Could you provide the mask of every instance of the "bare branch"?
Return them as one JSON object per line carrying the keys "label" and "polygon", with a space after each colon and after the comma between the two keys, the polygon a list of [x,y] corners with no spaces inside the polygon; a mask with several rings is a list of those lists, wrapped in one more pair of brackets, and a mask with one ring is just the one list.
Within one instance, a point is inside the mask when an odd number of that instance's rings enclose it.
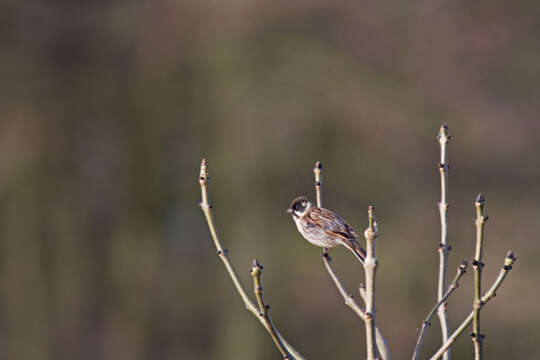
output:
{"label": "bare branch", "polygon": [[368,210],[369,220],[369,225],[365,232],[366,246],[366,254],[364,266],[366,279],[366,297],[365,301],[366,305],[366,334],[367,356],[367,360],[373,360],[378,358],[375,343],[375,330],[376,326],[375,315],[375,279],[378,263],[375,252],[376,245],[376,241],[378,234],[378,227],[374,215],[374,208],[370,205]]}
{"label": "bare branch", "polygon": [[[339,291],[344,300],[345,304],[353,310],[358,317],[364,321],[366,321],[366,317],[364,311],[357,303],[352,295],[347,293],[344,287],[332,268],[330,256],[326,255],[322,255],[324,260],[326,268]],[[379,353],[382,360],[390,360],[390,354],[389,350],[388,345],[382,333],[378,327],[376,327],[376,341]],[[361,297],[365,300],[365,291],[362,285],[359,290]]]}
{"label": "bare branch", "polygon": [[[202,158],[199,180],[201,188],[201,194],[202,200],[200,204],[202,210],[206,218],[211,235],[218,254],[227,270],[227,271],[233,282],[237,291],[242,299],[247,310],[253,314],[261,323],[269,333],[272,331],[262,316],[259,310],[248,297],[228,256],[228,251],[222,246],[213,220],[212,207],[209,203],[208,198],[207,191],[208,175],[206,158]],[[296,350],[276,331],[277,336],[291,355],[291,359],[303,360],[305,358]]]}
{"label": "bare branch", "polygon": [[[506,256],[503,266],[497,278],[488,291],[482,297],[480,303],[480,307],[482,307],[495,296],[496,292],[503,282],[511,269],[516,259],[512,251],[509,251]],[[440,359],[443,354],[451,347],[456,340],[464,331],[472,321],[474,315],[474,311],[472,311],[468,316],[454,332],[449,338],[447,342],[429,359],[434,360]]]}
{"label": "bare branch", "polygon": [[318,207],[322,207],[321,195],[322,181],[321,177],[322,171],[322,165],[320,161],[317,161],[313,170],[314,171],[315,179],[316,197],[317,205]]}
{"label": "bare branch", "polygon": [[466,272],[467,265],[467,261],[465,260],[458,266],[456,275],[443,297],[431,310],[423,322],[412,359],[417,360],[421,349],[423,344],[424,338],[428,328],[431,326],[431,320],[435,313],[442,304],[446,302],[449,297],[453,292],[459,285],[459,280]]}
{"label": "bare branch", "polygon": [[[448,241],[448,229],[447,212],[449,205],[447,202],[448,192],[448,173],[449,167],[447,163],[447,153],[446,149],[448,141],[450,137],[448,134],[448,126],[443,122],[437,137],[440,145],[440,158],[439,167],[441,183],[441,199],[439,205],[441,228],[441,239],[439,247],[439,254],[440,260],[437,299],[439,302],[443,298],[446,287],[446,278],[448,255],[450,248]],[[448,334],[449,328],[447,314],[447,307],[444,301],[438,309],[438,316],[440,321],[442,340],[444,344],[448,338]],[[444,360],[449,360],[450,356],[450,351],[445,354]]]}
{"label": "bare branch", "polygon": [[481,277],[483,268],[482,255],[484,235],[484,228],[488,217],[483,214],[485,199],[482,194],[479,194],[476,199],[475,204],[477,215],[475,223],[476,227],[476,247],[475,256],[472,264],[474,271],[474,291],[473,314],[473,326],[472,339],[474,344],[475,354],[475,360],[481,360],[483,357],[483,336],[480,331],[481,288]]}
{"label": "bare branch", "polygon": [[327,256],[323,256],[324,261],[326,268],[339,291],[343,298],[346,305],[352,309],[361,319],[365,321],[365,314],[363,309],[358,305],[354,299],[353,295],[349,294],[347,292],[337,276],[334,271],[331,264],[331,259]]}
{"label": "bare branch", "polygon": [[266,327],[276,346],[283,356],[284,359],[287,360],[292,359],[287,349],[284,345],[281,339],[278,335],[277,331],[269,316],[268,312],[269,306],[264,304],[262,293],[261,277],[263,268],[257,260],[253,259],[251,270],[251,274],[253,279],[254,291],[259,307],[260,315],[264,320],[266,324]]}
{"label": "bare branch", "polygon": [[[346,305],[352,309],[357,315],[360,318],[365,322],[366,318],[365,313],[359,305],[357,304],[352,295],[348,294],[344,287],[332,268],[331,259],[326,250],[323,254],[323,259],[327,270],[343,298]],[[384,360],[390,360],[390,352],[387,343],[378,327],[375,327],[375,331],[376,341],[380,356]],[[321,183],[322,165],[318,160],[314,167],[315,181],[315,185],[317,196],[317,206],[321,208],[321,195],[322,181]],[[366,301],[365,290],[361,286],[360,293],[365,303]]]}

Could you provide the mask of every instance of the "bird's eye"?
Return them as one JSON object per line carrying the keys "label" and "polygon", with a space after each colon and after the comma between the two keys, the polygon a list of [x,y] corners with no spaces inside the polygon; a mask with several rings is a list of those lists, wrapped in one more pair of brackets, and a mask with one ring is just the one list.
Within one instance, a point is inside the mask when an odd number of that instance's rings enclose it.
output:
{"label": "bird's eye", "polygon": [[306,204],[306,202],[304,201],[302,201],[302,206],[305,206]]}

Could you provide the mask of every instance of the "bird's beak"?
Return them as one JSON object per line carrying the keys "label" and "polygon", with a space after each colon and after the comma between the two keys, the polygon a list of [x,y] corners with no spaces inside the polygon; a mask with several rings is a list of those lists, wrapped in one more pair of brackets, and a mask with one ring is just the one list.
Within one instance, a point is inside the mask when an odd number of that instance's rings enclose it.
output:
{"label": "bird's beak", "polygon": [[285,211],[290,214],[293,212],[293,209],[291,208],[289,208]]}

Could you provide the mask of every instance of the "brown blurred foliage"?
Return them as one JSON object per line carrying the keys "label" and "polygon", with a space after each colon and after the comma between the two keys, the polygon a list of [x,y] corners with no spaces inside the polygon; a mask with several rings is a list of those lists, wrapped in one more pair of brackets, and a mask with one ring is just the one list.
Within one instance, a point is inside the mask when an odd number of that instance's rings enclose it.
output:
{"label": "brown blurred foliage", "polygon": [[[197,176],[201,156],[209,157],[211,179],[210,194],[222,239],[247,286],[249,261],[255,256],[264,264],[265,297],[279,330],[309,359],[363,357],[364,349],[363,326],[344,304],[324,269],[318,249],[303,241],[284,210],[295,195],[313,196],[312,165],[318,159],[325,165],[323,203],[343,215],[360,233],[366,225],[366,205],[375,204],[380,223],[378,289],[378,320],[397,359],[411,356],[420,322],[435,301],[439,234],[437,203],[439,195],[437,128],[445,120],[451,129],[449,218],[450,270],[472,255],[474,244],[474,196],[481,191],[487,196],[486,287],[495,278],[507,249],[515,250],[519,261],[498,295],[483,311],[486,354],[491,359],[539,358],[540,314],[538,276],[540,196],[539,180],[540,104],[540,3],[531,1],[420,1],[416,2],[280,1],[255,2],[237,1],[5,1],[0,2],[0,217],[0,359],[275,359],[279,356],[265,332],[244,309],[216,255],[200,209]],[[472,284],[468,275],[449,304],[449,321],[454,328],[471,308]],[[362,279],[360,267],[343,249],[333,251],[334,265],[352,292]],[[465,335],[454,348],[454,358],[471,358],[473,342]],[[436,349],[440,340],[436,323],[426,339],[425,356]]]}

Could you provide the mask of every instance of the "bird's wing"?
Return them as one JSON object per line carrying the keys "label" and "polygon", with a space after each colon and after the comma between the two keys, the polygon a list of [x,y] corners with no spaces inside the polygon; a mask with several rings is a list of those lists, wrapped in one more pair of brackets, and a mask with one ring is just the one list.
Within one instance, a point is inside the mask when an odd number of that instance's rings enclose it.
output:
{"label": "bird's wing", "polygon": [[345,220],[335,213],[327,209],[315,207],[312,207],[308,213],[309,221],[315,224],[320,226],[324,231],[328,233],[342,238],[348,240],[355,240],[358,235],[356,234],[354,230],[351,226],[347,224]]}

